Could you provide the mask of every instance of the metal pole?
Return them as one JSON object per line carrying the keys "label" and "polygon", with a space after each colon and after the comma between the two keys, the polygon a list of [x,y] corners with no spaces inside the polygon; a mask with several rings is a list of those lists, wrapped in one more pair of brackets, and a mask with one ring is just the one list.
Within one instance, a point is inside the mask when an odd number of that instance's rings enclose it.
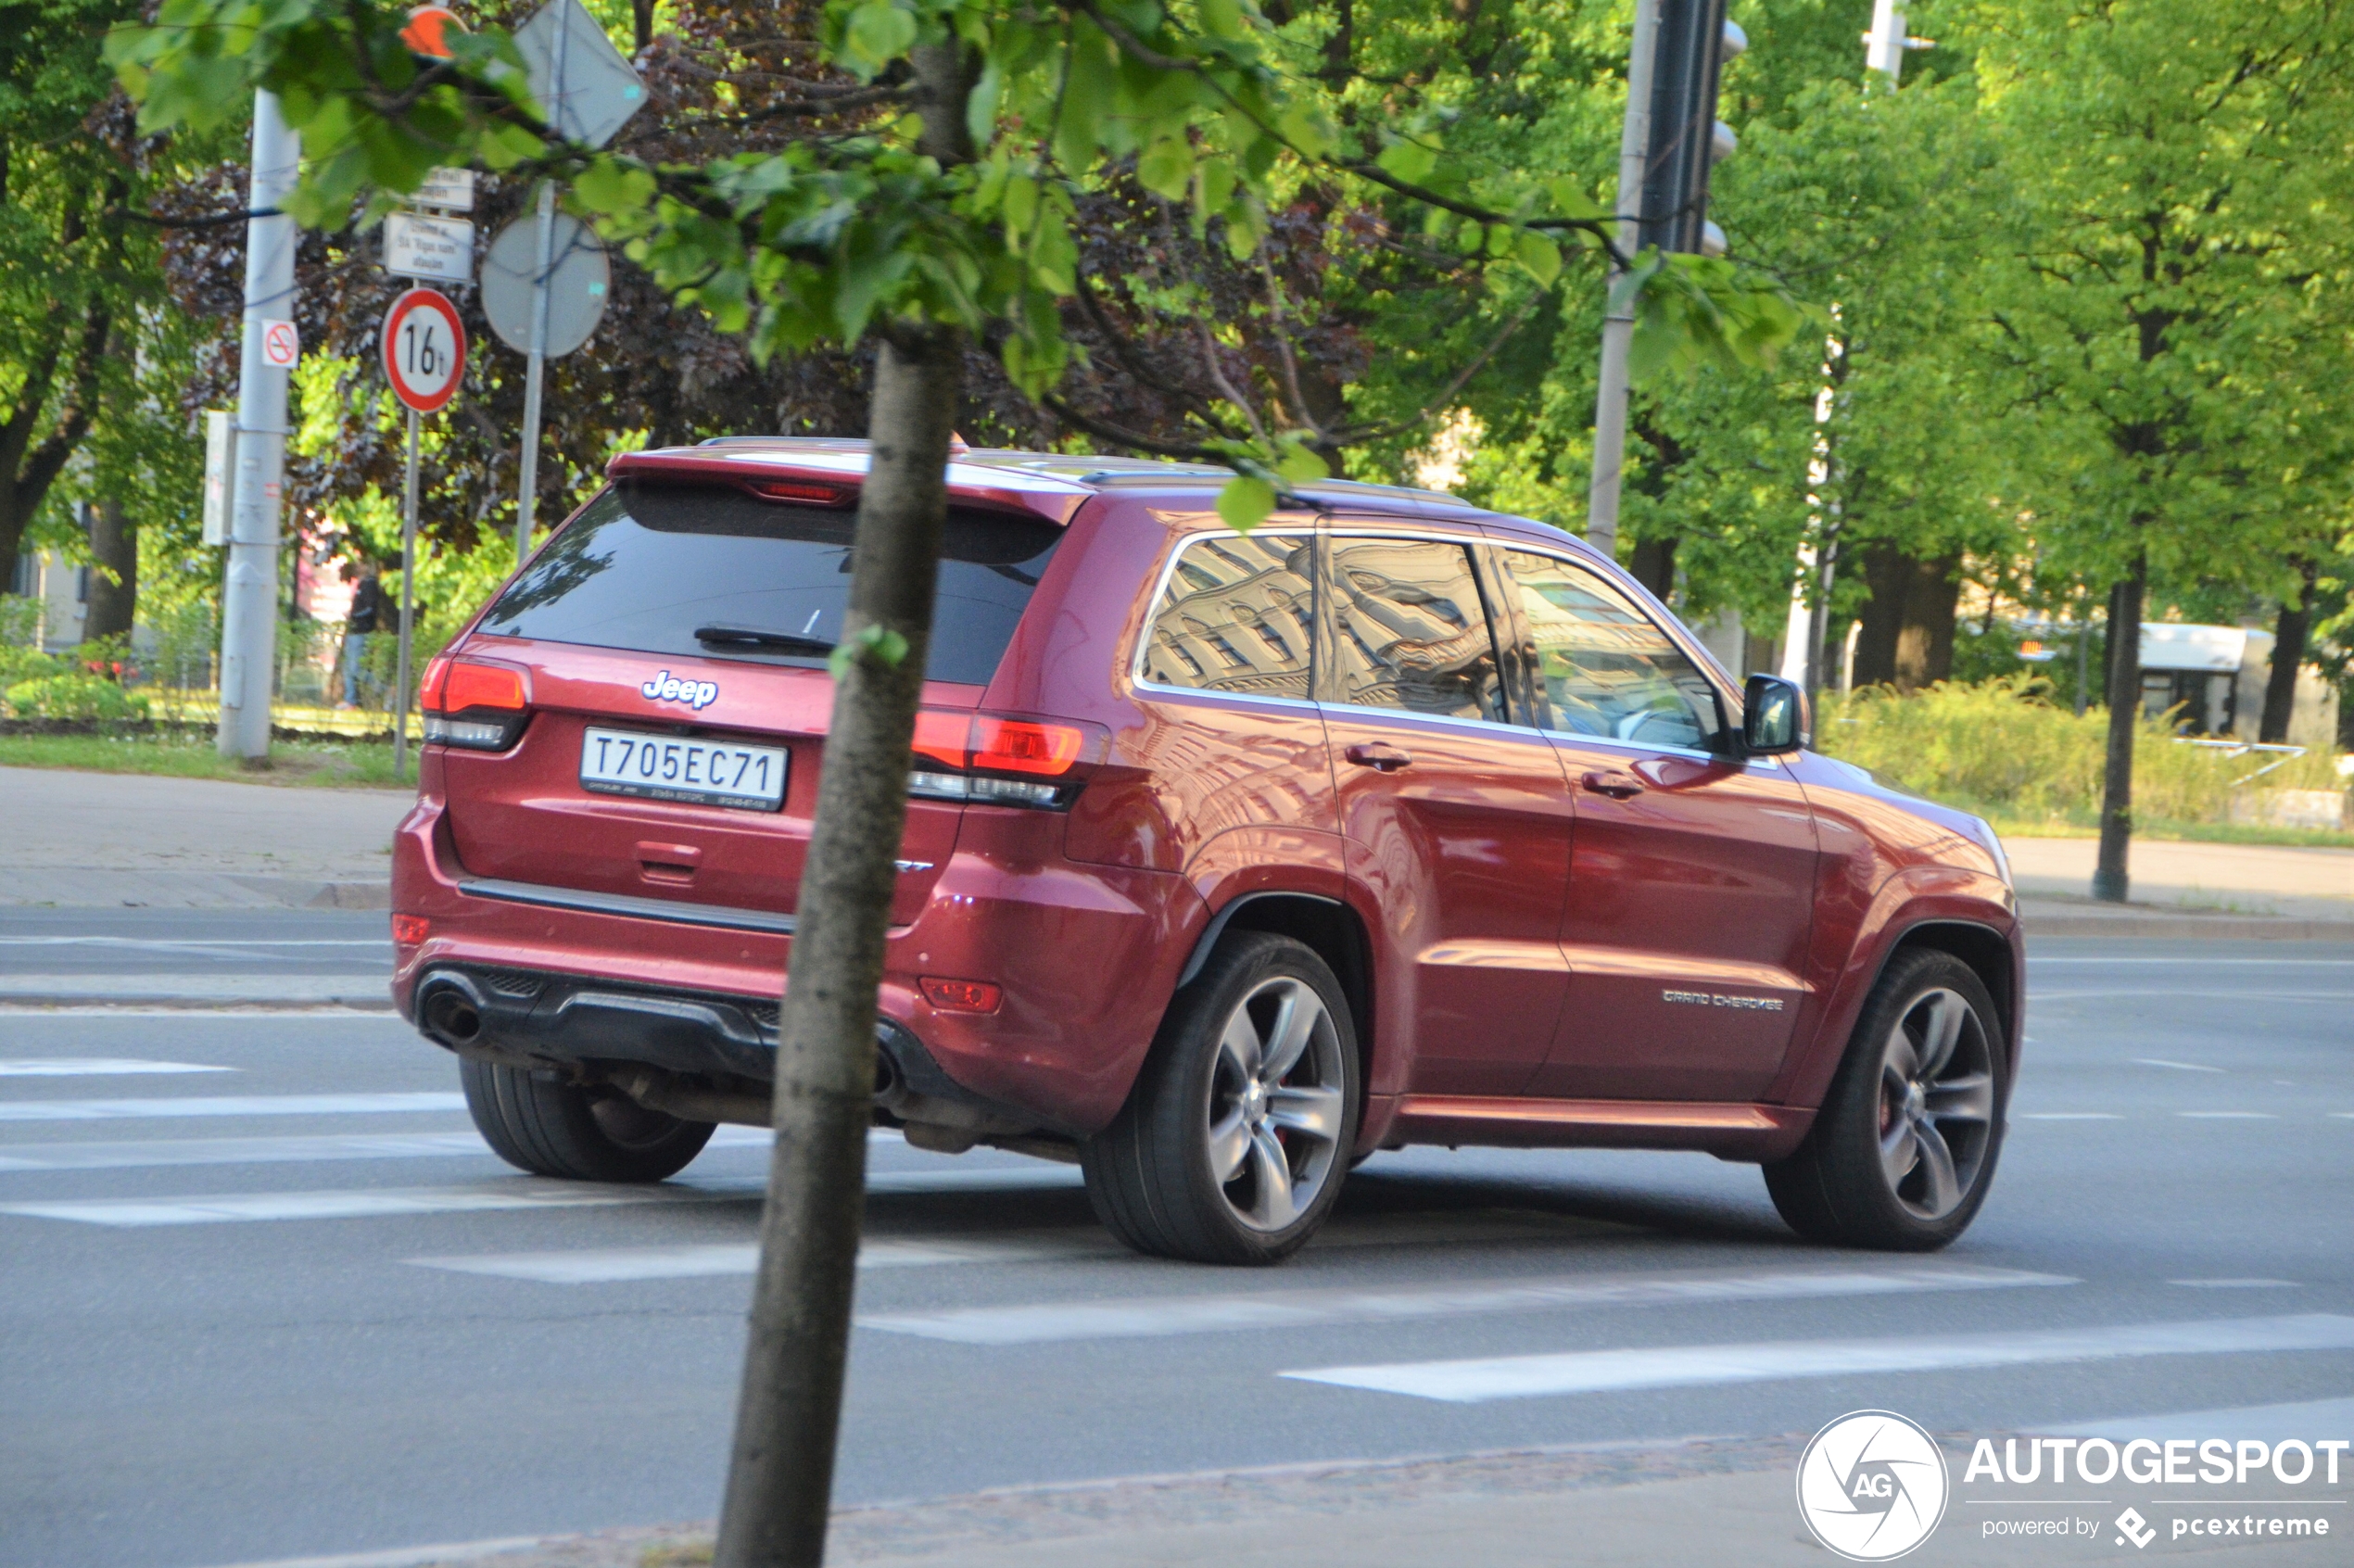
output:
{"label": "metal pole", "polygon": [[[1614,554],[1620,506],[1628,394],[1627,365],[1634,322],[1632,304],[1607,310],[1602,327],[1592,466],[1586,538],[1606,556]],[[1621,253],[1631,258],[1637,247],[1650,133],[1651,107],[1662,0],[1637,0],[1631,45],[1618,186],[1614,209],[1618,217],[1616,243]],[[1614,267],[1609,279],[1614,291],[1624,272]]]}
{"label": "metal pole", "polygon": [[[553,181],[543,181],[538,190],[536,264],[527,367],[515,544],[516,568],[519,572],[529,550],[534,521],[549,310],[549,283],[553,265],[555,194]],[[564,132],[565,62],[571,28],[569,10],[558,2],[552,53],[548,122],[561,136]]]}
{"label": "metal pole", "polygon": [[414,408],[408,409],[404,512],[401,559],[402,581],[398,635],[396,725],[393,744],[396,779],[406,778],[407,725],[410,708],[416,542],[419,499],[419,413]]}
{"label": "metal pole", "polygon": [[1898,0],[1875,0],[1872,31],[1865,36],[1867,69],[1887,75],[1893,83],[1900,79],[1904,57],[1907,47],[1907,19]]}
{"label": "metal pole", "polygon": [[[234,499],[222,601],[220,709],[217,746],[221,755],[257,760],[268,756],[276,624],[277,550],[290,372],[269,365],[263,356],[263,321],[293,318],[296,301],[294,266],[297,233],[291,218],[269,215],[248,220]],[[285,125],[274,94],[256,93],[247,208],[254,212],[274,212],[297,183],[300,138]]]}

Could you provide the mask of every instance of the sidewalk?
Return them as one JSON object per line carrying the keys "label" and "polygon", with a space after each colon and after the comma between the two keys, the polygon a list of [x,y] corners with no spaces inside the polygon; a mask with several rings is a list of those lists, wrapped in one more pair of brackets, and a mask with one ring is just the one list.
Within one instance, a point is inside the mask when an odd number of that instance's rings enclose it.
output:
{"label": "sidewalk", "polygon": [[[1819,1568],[1837,1560],[1810,1536],[1795,1505],[1794,1476],[1803,1436],[1601,1445],[1394,1461],[1322,1464],[1019,1488],[836,1512],[827,1561],[911,1568],[1651,1568],[1663,1563],[1740,1562],[1746,1568]],[[590,1536],[313,1559],[246,1568],[688,1568],[710,1562],[708,1525],[614,1530]],[[1985,1568],[2082,1559],[2074,1544],[1985,1536],[1982,1510],[1957,1498],[1941,1525],[1909,1562]],[[2343,1562],[2343,1541],[2262,1542],[2262,1562],[2292,1568]],[[2152,1555],[2171,1561],[2241,1553],[2236,1546],[2162,1542]],[[1950,1465],[1968,1450],[1957,1438],[1947,1443]]]}
{"label": "sidewalk", "polygon": [[260,908],[277,906],[387,908],[390,843],[393,830],[414,799],[411,791],[384,790],[299,790],[229,782],[42,769],[0,768],[0,820],[10,824],[6,863],[0,865],[0,906]]}

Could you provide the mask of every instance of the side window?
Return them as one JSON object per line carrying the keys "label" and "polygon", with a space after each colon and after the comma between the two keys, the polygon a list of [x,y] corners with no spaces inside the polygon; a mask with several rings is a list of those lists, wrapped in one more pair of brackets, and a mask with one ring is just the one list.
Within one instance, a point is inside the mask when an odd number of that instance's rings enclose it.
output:
{"label": "side window", "polygon": [[1604,580],[1578,567],[1542,554],[1504,551],[1506,591],[1516,595],[1532,637],[1528,652],[1539,727],[1657,745],[1713,750],[1719,743],[1722,722],[1715,688],[1658,625]]}
{"label": "side window", "polygon": [[1303,535],[1240,536],[1197,540],[1183,549],[1155,613],[1145,652],[1143,679],[1168,687],[1308,701],[1310,697],[1312,637],[1312,538]]}
{"label": "side window", "polygon": [[1467,549],[1461,543],[1337,537],[1329,540],[1335,646],[1332,654],[1340,701],[1350,704],[1502,723],[1505,716],[1496,649]]}

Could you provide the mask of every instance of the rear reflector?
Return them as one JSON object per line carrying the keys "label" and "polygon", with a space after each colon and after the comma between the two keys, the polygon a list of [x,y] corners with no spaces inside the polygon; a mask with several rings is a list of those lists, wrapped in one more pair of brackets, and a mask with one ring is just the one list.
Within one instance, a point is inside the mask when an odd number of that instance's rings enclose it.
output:
{"label": "rear reflector", "polygon": [[421,945],[429,936],[430,925],[427,917],[413,915],[395,914],[390,917],[392,938],[397,944],[410,946]]}
{"label": "rear reflector", "polygon": [[996,1011],[1002,1001],[1002,989],[996,984],[976,980],[922,976],[918,981],[920,990],[934,1007],[946,1011],[989,1013]]}

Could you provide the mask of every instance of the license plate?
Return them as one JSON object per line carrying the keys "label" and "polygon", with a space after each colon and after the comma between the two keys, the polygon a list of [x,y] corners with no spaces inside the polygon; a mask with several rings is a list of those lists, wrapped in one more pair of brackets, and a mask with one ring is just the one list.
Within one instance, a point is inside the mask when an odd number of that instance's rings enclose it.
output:
{"label": "license plate", "polygon": [[583,790],[666,801],[774,812],[781,809],[789,754],[778,749],[590,727],[584,734],[579,777]]}

